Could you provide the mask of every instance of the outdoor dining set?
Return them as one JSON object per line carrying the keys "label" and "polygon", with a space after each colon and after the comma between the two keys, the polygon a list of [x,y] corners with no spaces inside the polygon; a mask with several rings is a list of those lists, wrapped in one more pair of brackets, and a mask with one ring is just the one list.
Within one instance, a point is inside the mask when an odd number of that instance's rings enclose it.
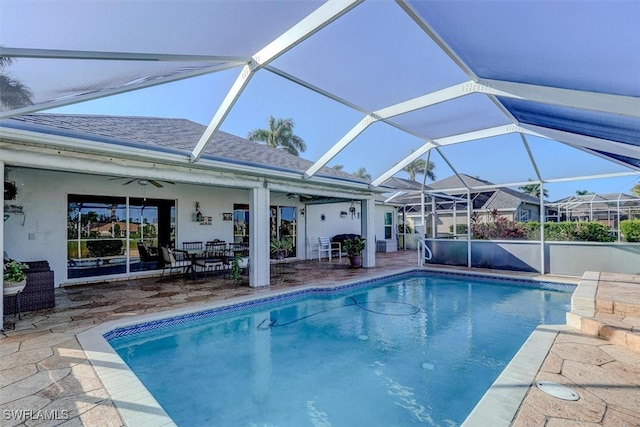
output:
{"label": "outdoor dining set", "polygon": [[190,275],[194,280],[197,279],[199,271],[203,273],[205,277],[209,274],[229,274],[234,260],[237,258],[240,270],[248,267],[249,246],[245,243],[230,243],[218,240],[205,242],[197,241],[182,242],[182,248],[172,248],[161,246],[159,256],[163,263],[163,268],[162,277],[168,268],[170,276],[174,270],[179,270],[186,275]]}

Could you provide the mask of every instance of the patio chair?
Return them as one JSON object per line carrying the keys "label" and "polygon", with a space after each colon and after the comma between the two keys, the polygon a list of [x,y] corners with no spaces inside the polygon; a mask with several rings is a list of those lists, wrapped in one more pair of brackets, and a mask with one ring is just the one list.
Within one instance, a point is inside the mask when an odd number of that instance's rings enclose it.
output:
{"label": "patio chair", "polygon": [[181,251],[175,251],[163,246],[159,249],[161,249],[162,259],[164,264],[162,273],[161,280],[167,268],[169,268],[169,276],[171,275],[174,269],[182,269],[184,274],[190,269],[193,271],[194,266],[192,261],[189,257],[185,257]]}
{"label": "patio chair", "polygon": [[157,262],[158,258],[157,249],[155,248],[149,248],[141,242],[137,242],[137,246],[140,259],[141,262]]}
{"label": "patio chair", "polygon": [[320,261],[322,258],[322,254],[325,253],[327,254],[327,258],[331,261],[332,253],[331,255],[332,250],[332,246],[331,241],[329,237],[319,237],[318,240],[318,260]]}
{"label": "patio chair", "polygon": [[215,272],[221,270],[225,267],[225,262],[227,257],[226,252],[226,244],[217,242],[208,242],[205,247],[204,257],[200,258],[195,261],[195,264],[203,269],[206,278],[208,272]]}
{"label": "patio chair", "polygon": [[319,249],[319,242],[318,237],[307,237],[308,256],[311,257],[313,256],[313,252],[316,251],[316,253]]}
{"label": "patio chair", "polygon": [[199,241],[192,241],[188,242],[183,242],[183,250],[190,251],[195,250],[195,251],[199,250],[203,250],[203,242]]}

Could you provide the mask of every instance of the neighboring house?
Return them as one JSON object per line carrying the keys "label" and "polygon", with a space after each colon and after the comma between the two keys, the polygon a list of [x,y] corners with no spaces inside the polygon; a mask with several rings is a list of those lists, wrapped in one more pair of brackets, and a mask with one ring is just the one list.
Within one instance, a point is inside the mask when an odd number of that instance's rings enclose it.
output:
{"label": "neighboring house", "polygon": [[[428,192],[425,198],[425,214],[426,234],[432,236],[432,223],[435,222],[437,237],[452,237],[453,235],[466,234],[467,218],[467,192],[466,187],[470,189],[469,194],[472,210],[480,221],[488,221],[495,210],[499,215],[514,221],[540,221],[540,203],[538,198],[522,192],[502,187],[495,188],[495,184],[479,178],[475,178],[465,174],[459,174],[437,181],[428,183],[424,190]],[[398,197],[394,201],[402,204],[406,207],[399,212],[405,212],[409,225],[422,231],[422,204],[420,192],[412,194],[408,194]],[[435,215],[432,214],[435,198]]]}
{"label": "neighboring house", "polygon": [[[15,182],[18,193],[14,200],[4,204],[19,206],[19,213],[4,212],[3,248],[11,257],[25,261],[47,259],[55,272],[56,284],[77,283],[153,273],[154,263],[140,263],[136,245],[144,238],[145,243],[180,247],[181,242],[218,240],[249,243],[251,250],[250,284],[260,287],[269,283],[269,239],[285,234],[294,237],[293,257],[301,259],[314,257],[306,251],[307,236],[331,236],[344,233],[364,234],[372,243],[394,233],[396,208],[376,203],[377,192],[370,189],[368,182],[347,173],[326,167],[309,179],[303,173],[314,163],[271,147],[218,131],[197,163],[190,160],[191,151],[205,130],[205,126],[183,119],[57,114],[33,114],[1,120],[0,166],[7,181]],[[102,262],[83,259],[89,241],[96,238],[108,239],[120,238],[127,249],[121,258]],[[366,249],[365,266],[375,266],[375,244]],[[142,223],[153,224],[153,232],[143,237]],[[113,218],[109,224],[97,224],[96,218]]]}

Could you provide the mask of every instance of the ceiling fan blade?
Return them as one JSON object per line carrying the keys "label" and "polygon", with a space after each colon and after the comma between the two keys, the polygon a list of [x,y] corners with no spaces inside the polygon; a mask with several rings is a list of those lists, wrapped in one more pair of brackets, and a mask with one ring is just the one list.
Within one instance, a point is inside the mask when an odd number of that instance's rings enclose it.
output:
{"label": "ceiling fan blade", "polygon": [[124,183],[123,184],[123,185],[127,185],[135,181],[136,181],[136,179],[132,179]]}
{"label": "ceiling fan blade", "polygon": [[156,187],[161,188],[164,186],[158,182],[154,180],[149,180],[147,181]]}

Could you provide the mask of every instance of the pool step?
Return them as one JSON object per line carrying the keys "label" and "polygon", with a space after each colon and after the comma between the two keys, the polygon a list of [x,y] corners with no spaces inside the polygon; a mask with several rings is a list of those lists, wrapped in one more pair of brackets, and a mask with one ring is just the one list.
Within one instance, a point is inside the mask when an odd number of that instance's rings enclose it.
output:
{"label": "pool step", "polygon": [[610,273],[585,272],[577,288],[572,297],[572,305],[571,312],[567,314],[567,325],[580,330],[593,336],[597,336],[617,345],[623,346],[635,352],[640,353],[640,276],[633,276],[631,281],[627,277],[625,281],[616,280],[617,274]]}

